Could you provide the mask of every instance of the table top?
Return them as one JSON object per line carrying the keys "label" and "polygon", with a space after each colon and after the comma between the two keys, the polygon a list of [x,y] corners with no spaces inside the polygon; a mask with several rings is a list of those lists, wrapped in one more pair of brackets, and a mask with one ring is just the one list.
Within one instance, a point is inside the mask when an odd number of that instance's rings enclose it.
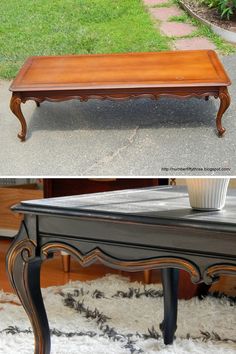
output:
{"label": "table top", "polygon": [[110,89],[131,89],[177,87],[210,86],[226,86],[230,85],[230,80],[225,71],[215,52],[211,50],[198,50],[194,51],[172,51],[148,53],[103,54],[87,55],[55,56],[48,56],[30,57],[25,63],[9,89],[14,92],[33,91],[85,90]]}
{"label": "table top", "polygon": [[236,190],[228,190],[226,204],[223,210],[219,211],[199,211],[193,210],[190,206],[187,191],[185,187],[175,187],[161,186],[159,187],[153,187],[91,194],[65,197],[61,197],[27,201],[23,201],[19,204],[13,207],[13,210],[25,213],[67,215],[91,218],[98,218],[156,224],[180,224],[186,226],[208,228],[221,228],[236,232]]}

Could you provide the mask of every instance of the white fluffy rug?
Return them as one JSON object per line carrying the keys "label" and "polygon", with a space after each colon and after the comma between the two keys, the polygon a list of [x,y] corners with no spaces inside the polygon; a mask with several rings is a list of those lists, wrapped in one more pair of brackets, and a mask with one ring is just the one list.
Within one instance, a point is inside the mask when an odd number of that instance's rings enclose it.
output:
{"label": "white fluffy rug", "polygon": [[[164,346],[158,324],[162,321],[163,311],[163,304],[162,289],[160,285],[145,285],[135,282],[130,283],[128,278],[112,275],[108,275],[101,279],[85,282],[72,282],[64,286],[47,288],[42,290],[52,333],[52,354],[133,354],[146,353],[151,354],[158,353],[163,354],[172,353],[185,354],[190,353],[203,354],[214,354],[218,353],[231,354],[236,353],[236,310],[235,301],[225,298],[208,297],[200,301],[196,298],[186,301],[180,299],[178,310],[178,327],[174,344],[170,346]],[[11,300],[18,302],[15,296],[0,292],[0,353],[9,354],[32,354],[34,342],[29,321],[22,307],[7,302]]]}

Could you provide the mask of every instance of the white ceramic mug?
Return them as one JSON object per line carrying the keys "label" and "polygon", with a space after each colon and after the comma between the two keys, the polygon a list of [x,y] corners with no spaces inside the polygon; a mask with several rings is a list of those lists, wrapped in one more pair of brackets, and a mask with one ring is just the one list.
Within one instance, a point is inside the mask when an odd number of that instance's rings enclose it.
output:
{"label": "white ceramic mug", "polygon": [[190,204],[193,209],[202,210],[219,210],[224,207],[226,198],[227,190],[230,178],[187,178],[186,181],[188,189]]}

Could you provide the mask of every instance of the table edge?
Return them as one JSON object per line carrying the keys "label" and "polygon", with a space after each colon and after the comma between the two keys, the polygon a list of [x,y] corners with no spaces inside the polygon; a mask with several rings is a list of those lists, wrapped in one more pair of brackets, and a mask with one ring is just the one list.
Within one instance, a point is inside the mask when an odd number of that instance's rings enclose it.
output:
{"label": "table edge", "polygon": [[[202,87],[216,86],[218,87],[231,85],[231,81],[228,76],[217,54],[214,50],[185,50],[181,51],[173,51],[151,52],[138,52],[120,53],[100,54],[102,53],[94,54],[65,55],[39,56],[30,56],[25,62],[13,80],[10,86],[9,90],[13,92],[25,92],[29,91],[33,92],[40,91],[53,91],[82,90],[80,91],[92,90],[96,91],[101,89],[105,90],[116,89],[122,90],[135,88],[139,89],[150,88],[156,89],[160,88],[197,87],[203,86]],[[30,67],[30,65],[35,58],[55,58],[68,57],[103,56],[116,56],[121,55],[126,56],[151,54],[174,53],[183,53],[184,52],[201,52],[208,53],[209,60],[210,60],[217,74],[221,78],[217,69],[217,63],[220,68],[223,75],[226,79],[221,81],[206,83],[184,83],[184,82],[172,84],[166,83],[167,84],[151,85],[131,85],[124,87],[124,84],[109,86],[92,86],[82,87],[78,88],[77,83],[73,85],[65,85],[60,87],[56,86],[49,86],[45,89],[46,86],[42,87],[42,85],[34,86],[32,85],[23,87],[22,85],[18,84],[19,79],[25,74]]]}

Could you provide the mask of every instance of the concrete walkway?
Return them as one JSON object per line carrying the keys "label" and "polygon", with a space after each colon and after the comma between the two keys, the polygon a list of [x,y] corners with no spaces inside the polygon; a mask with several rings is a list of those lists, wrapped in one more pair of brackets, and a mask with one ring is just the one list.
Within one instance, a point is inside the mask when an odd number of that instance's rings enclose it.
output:
{"label": "concrete walkway", "polygon": [[[236,74],[236,55],[222,58],[225,66],[233,82],[230,90],[232,98],[232,103],[223,120],[226,131],[225,138],[220,138],[216,135],[215,118],[219,105],[219,101],[212,98],[208,101],[195,99],[181,100],[163,98],[157,101],[146,99],[123,101],[119,102],[92,100],[87,102],[71,101],[59,103],[44,102],[38,109],[34,102],[29,102],[22,106],[28,123],[29,134],[25,143],[21,143],[16,136],[19,129],[19,122],[9,110],[10,93],[8,89],[10,82],[0,81],[0,119],[1,125],[0,148],[0,175],[5,176],[101,176],[123,176],[204,175],[236,175]],[[208,168],[204,171],[198,171],[197,168]],[[223,172],[220,168],[231,169]]]}
{"label": "concrete walkway", "polygon": [[[152,17],[156,22],[157,27],[164,35],[173,39],[172,45],[172,49],[183,50],[211,49],[215,49],[215,45],[207,38],[194,36],[194,34],[197,32],[197,27],[191,24],[176,21],[172,21],[171,18],[183,16],[185,12],[175,5],[170,4],[169,0],[143,0],[143,2],[147,7],[149,12]],[[191,38],[186,38],[189,36],[193,36]]]}

